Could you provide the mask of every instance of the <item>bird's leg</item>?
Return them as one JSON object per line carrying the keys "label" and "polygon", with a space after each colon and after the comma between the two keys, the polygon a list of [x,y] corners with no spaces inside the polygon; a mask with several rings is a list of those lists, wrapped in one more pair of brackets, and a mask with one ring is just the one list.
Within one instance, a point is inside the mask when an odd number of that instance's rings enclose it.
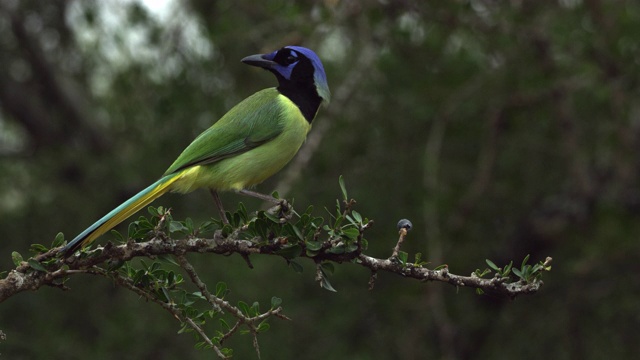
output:
{"label": "bird's leg", "polygon": [[213,189],[209,189],[217,208],[220,213],[221,219],[223,223],[223,224],[228,225],[229,223],[226,217],[226,214],[223,205],[219,196],[216,190]]}
{"label": "bird's leg", "polygon": [[286,199],[278,199],[272,196],[253,191],[245,189],[237,190],[237,193],[253,197],[276,204],[280,206],[281,213],[281,217],[285,217],[285,213],[289,210],[289,205]]}
{"label": "bird's leg", "polygon": [[273,196],[264,194],[257,192],[245,189],[242,189],[237,191],[238,193],[254,197],[262,200],[271,202],[276,204],[281,202],[282,200],[274,198]]}

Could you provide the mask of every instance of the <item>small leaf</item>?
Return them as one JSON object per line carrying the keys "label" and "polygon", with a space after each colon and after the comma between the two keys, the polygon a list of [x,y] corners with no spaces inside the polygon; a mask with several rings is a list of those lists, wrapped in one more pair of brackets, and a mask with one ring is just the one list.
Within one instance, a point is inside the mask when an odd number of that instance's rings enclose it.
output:
{"label": "small leaf", "polygon": [[408,257],[408,253],[403,251],[399,251],[398,254],[398,258],[403,265],[407,263]]}
{"label": "small leaf", "polygon": [[319,241],[307,241],[305,244],[307,249],[313,251],[317,251],[321,249],[322,247],[322,243]]}
{"label": "small leaf", "polygon": [[337,292],[338,291],[334,289],[328,280],[326,276],[322,275],[320,283],[321,287],[325,289],[333,292]]}
{"label": "small leaf", "polygon": [[154,208],[156,207],[150,206],[147,209],[148,213],[153,216],[156,217],[161,215],[162,207]]}
{"label": "small leaf", "polygon": [[353,227],[351,227],[343,230],[343,235],[349,239],[354,240],[360,235],[360,233],[358,229]]}
{"label": "small leaf", "polygon": [[20,266],[23,261],[23,258],[19,252],[13,251],[11,255],[12,259],[13,262],[15,266]]}
{"label": "small leaf", "polygon": [[52,243],[52,247],[55,247],[62,246],[65,240],[64,238],[64,234],[61,232],[59,232],[55,237]]}
{"label": "small leaf", "polygon": [[487,259],[485,260],[487,264],[490,268],[491,268],[496,271],[500,271],[500,268],[496,265],[491,260]]}
{"label": "small leaf", "polygon": [[304,240],[304,237],[302,233],[298,227],[294,225],[292,225],[293,230],[298,238],[300,240]]}
{"label": "small leaf", "polygon": [[519,269],[515,268],[513,268],[512,271],[515,275],[522,279],[523,278],[523,274],[522,273]]}
{"label": "small leaf", "polygon": [[29,250],[30,251],[36,253],[44,253],[48,251],[49,249],[45,246],[41,244],[31,244]]}
{"label": "small leaf", "polygon": [[223,331],[228,332],[230,330],[230,326],[228,324],[224,319],[220,318],[219,320],[222,328],[223,328]]}
{"label": "small leaf", "polygon": [[185,225],[187,228],[189,233],[193,233],[193,232],[195,228],[193,220],[189,217],[188,216],[185,220]]}
{"label": "small leaf", "polygon": [[259,304],[257,301],[253,303],[250,309],[250,314],[252,317],[255,316],[259,315],[260,311],[259,310]]}
{"label": "small leaf", "polygon": [[265,217],[272,221],[272,222],[277,223],[278,223],[279,225],[280,221],[279,217],[268,212],[264,212]]}
{"label": "small leaf", "polygon": [[172,233],[180,231],[188,230],[188,228],[184,226],[181,222],[177,221],[171,221],[169,224],[169,232]]}
{"label": "small leaf", "polygon": [[137,228],[136,223],[138,222],[133,222],[129,224],[127,233],[129,238],[134,238],[135,233],[136,233]]}
{"label": "small leaf", "polygon": [[513,265],[513,261],[509,261],[511,262],[507,265],[505,267],[501,274],[504,277],[508,276],[511,271]]}
{"label": "small leaf", "polygon": [[211,232],[212,231],[216,228],[216,224],[212,221],[205,221],[207,222],[203,222],[199,227],[198,232],[202,234],[205,233]]}
{"label": "small leaf", "polygon": [[250,316],[250,309],[248,305],[243,301],[239,301],[238,303],[238,307],[245,315]]}
{"label": "small leaf", "polygon": [[339,185],[341,189],[343,198],[346,202],[348,199],[346,187],[344,181],[344,179],[342,175],[340,175],[339,180]]}
{"label": "small leaf", "polygon": [[282,303],[282,299],[278,297],[274,296],[271,299],[271,308],[274,309],[278,307]]}
{"label": "small leaf", "polygon": [[34,259],[29,259],[28,262],[29,266],[34,269],[38,271],[44,272],[48,272],[47,271],[43,266],[41,263]]}
{"label": "small leaf", "polygon": [[162,287],[162,292],[165,297],[165,302],[169,303],[170,301],[171,303],[171,299],[169,291],[164,287]]}
{"label": "small leaf", "polygon": [[227,291],[227,287],[226,283],[222,282],[218,282],[216,285],[216,297],[221,298],[222,298],[226,295]]}
{"label": "small leaf", "polygon": [[322,271],[326,273],[333,274],[335,270],[334,264],[329,262],[325,262],[321,264]]}
{"label": "small leaf", "polygon": [[270,325],[265,321],[259,324],[257,328],[257,332],[264,332],[270,329]]}
{"label": "small leaf", "polygon": [[126,241],[126,240],[122,234],[116,230],[112,229],[109,233],[115,238],[116,238],[116,242],[123,243]]}
{"label": "small leaf", "polygon": [[157,258],[159,260],[176,266],[180,266],[179,265],[172,256],[168,255],[158,255]]}

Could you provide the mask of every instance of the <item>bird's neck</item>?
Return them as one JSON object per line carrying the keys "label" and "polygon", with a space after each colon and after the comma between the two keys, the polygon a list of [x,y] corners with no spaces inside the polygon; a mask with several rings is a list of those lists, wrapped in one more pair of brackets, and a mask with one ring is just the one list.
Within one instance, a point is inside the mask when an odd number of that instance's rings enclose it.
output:
{"label": "bird's neck", "polygon": [[308,122],[311,123],[315,117],[322,100],[322,99],[318,94],[314,85],[306,85],[287,83],[282,84],[277,88],[280,93],[284,95],[297,105],[303,115]]}

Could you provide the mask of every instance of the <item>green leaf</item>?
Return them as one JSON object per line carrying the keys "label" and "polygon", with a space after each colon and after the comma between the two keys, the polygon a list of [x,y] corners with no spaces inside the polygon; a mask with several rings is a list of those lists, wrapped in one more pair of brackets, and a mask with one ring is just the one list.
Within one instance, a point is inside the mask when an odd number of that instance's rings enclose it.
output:
{"label": "green leaf", "polygon": [[340,245],[338,246],[333,246],[329,248],[329,249],[325,251],[332,254],[343,254],[345,253],[345,249],[344,245]]}
{"label": "green leaf", "polygon": [[136,233],[137,227],[136,222],[133,222],[129,224],[127,233],[129,238],[134,238],[134,234]]}
{"label": "green leaf", "polygon": [[270,329],[270,325],[265,321],[264,321],[260,323],[257,328],[257,332],[264,332]]}
{"label": "green leaf", "polygon": [[335,267],[333,263],[329,262],[323,262],[321,265],[321,267],[322,271],[326,273],[333,274],[335,270]]}
{"label": "green leaf", "polygon": [[47,270],[45,269],[41,263],[34,259],[30,259],[26,262],[28,262],[29,266],[35,270],[43,272],[47,272]]}
{"label": "green leaf", "polygon": [[179,265],[174,259],[173,256],[167,255],[159,255],[158,254],[157,259],[163,262],[171,264],[176,266],[180,266]]}
{"label": "green leaf", "polygon": [[298,238],[300,240],[304,240],[304,237],[302,233],[298,227],[294,225],[291,225],[295,234]]}
{"label": "green leaf", "polygon": [[398,254],[398,258],[403,265],[407,263],[408,257],[408,253],[403,251],[399,251]]}
{"label": "green leaf", "polygon": [[282,299],[278,297],[274,296],[271,299],[271,308],[274,309],[281,305],[282,301]]}
{"label": "green leaf", "polygon": [[490,273],[492,271],[489,269],[485,268],[484,270],[476,269],[474,273],[477,277],[481,278]]}
{"label": "green leaf", "polygon": [[113,230],[113,228],[110,232],[111,235],[116,238],[118,242],[122,243],[126,242],[126,240],[122,234],[116,230]]}
{"label": "green leaf", "polygon": [[41,244],[31,244],[29,250],[30,251],[36,253],[44,253],[48,251],[49,249],[45,246]]}
{"label": "green leaf", "polygon": [[148,213],[153,216],[156,217],[161,215],[161,211],[162,209],[161,207],[157,208],[153,207],[154,206],[149,206],[147,209]]}
{"label": "green leaf", "polygon": [[230,326],[228,324],[224,319],[220,318],[219,320],[222,328],[223,328],[223,331],[228,332],[230,330]]}
{"label": "green leaf", "polygon": [[218,282],[216,285],[216,297],[221,298],[223,298],[227,293],[227,287],[226,283],[222,282]]}
{"label": "green leaf", "polygon": [[211,232],[212,231],[216,228],[216,224],[212,221],[205,221],[207,222],[203,222],[199,227],[198,232],[202,234],[205,233]]}
{"label": "green leaf", "polygon": [[359,223],[362,223],[362,217],[359,213],[354,210],[351,213],[351,214],[355,220],[356,221]]}
{"label": "green leaf", "polygon": [[161,288],[163,294],[165,298],[164,301],[168,303],[171,302],[171,297],[169,291],[164,287]]}
{"label": "green leaf", "polygon": [[252,317],[255,316],[259,315],[260,311],[259,310],[259,303],[256,301],[255,301],[250,308],[250,314]]}
{"label": "green leaf", "polygon": [[193,220],[189,217],[188,216],[185,220],[185,224],[184,224],[188,230],[189,233],[193,233],[195,226]]}
{"label": "green leaf", "polygon": [[178,221],[170,221],[169,226],[169,232],[172,233],[180,231],[188,230],[188,228]]}
{"label": "green leaf", "polygon": [[358,229],[353,227],[350,227],[343,230],[343,235],[349,239],[354,240],[360,235],[360,233]]}
{"label": "green leaf", "polygon": [[511,271],[513,265],[513,261],[509,261],[511,262],[507,265],[506,265],[501,274],[504,277],[508,276]]}
{"label": "green leaf", "polygon": [[268,219],[275,223],[280,223],[280,218],[275,215],[268,212],[264,212],[264,216]]}
{"label": "green leaf", "polygon": [[325,274],[322,275],[320,283],[321,287],[325,289],[334,292],[338,292],[332,286],[325,275]]}
{"label": "green leaf", "polygon": [[521,271],[519,269],[515,268],[512,269],[512,270],[515,275],[522,279],[523,279],[523,275]]}
{"label": "green leaf", "polygon": [[319,241],[307,241],[305,244],[307,249],[313,251],[319,251],[322,247],[322,243]]}
{"label": "green leaf", "polygon": [[348,199],[346,187],[344,181],[344,179],[342,175],[340,175],[339,180],[339,185],[341,189],[343,198],[346,201],[348,201]]}
{"label": "green leaf", "polygon": [[311,216],[312,213],[314,208],[313,205],[309,205],[305,211],[304,214],[306,214],[310,216]]}
{"label": "green leaf", "polygon": [[521,269],[525,269],[524,268],[528,261],[530,257],[530,254],[528,254],[523,260],[521,267]]}
{"label": "green leaf", "polygon": [[248,305],[243,301],[239,301],[238,303],[238,307],[245,315],[250,316],[250,309]]}
{"label": "green leaf", "polygon": [[19,252],[13,251],[11,255],[12,259],[13,262],[15,266],[20,266],[23,261],[23,258]]}
{"label": "green leaf", "polygon": [[500,271],[500,268],[496,265],[491,260],[487,259],[485,260],[487,264],[490,268],[491,268],[496,271]]}
{"label": "green leaf", "polygon": [[64,234],[61,232],[59,232],[55,237],[52,243],[52,247],[57,247],[62,246],[65,240],[64,238]]}

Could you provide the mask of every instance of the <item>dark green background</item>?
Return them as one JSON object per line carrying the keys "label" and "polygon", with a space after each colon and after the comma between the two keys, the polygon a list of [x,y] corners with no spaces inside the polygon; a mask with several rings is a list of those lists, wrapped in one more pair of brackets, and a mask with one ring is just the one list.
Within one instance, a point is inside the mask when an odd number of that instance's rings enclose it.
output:
{"label": "dark green background", "polygon": [[[188,0],[177,2],[167,23],[132,1],[0,1],[0,270],[12,269],[11,251],[26,254],[30,243],[50,243],[59,230],[72,237],[116,205],[156,179],[192,139],[241,99],[276,82],[270,74],[239,63],[241,57],[295,43],[317,50],[324,63],[335,101],[320,113],[304,151],[310,162],[297,162],[257,188],[266,193],[278,188],[302,210],[313,203],[319,216],[339,198],[338,175],[343,174],[358,211],[376,222],[368,234],[370,255],[387,258],[397,238],[396,221],[411,218],[414,227],[403,249],[411,254],[422,252],[432,267],[446,263],[454,273],[465,275],[485,266],[485,257],[501,264],[530,255],[535,262],[552,255],[555,263],[540,293],[511,301],[476,295],[473,290],[437,283],[425,284],[382,273],[373,292],[367,290],[368,271],[349,264],[341,265],[331,279],[337,294],[318,288],[311,263],[300,276],[278,258],[255,258],[253,271],[238,256],[189,256],[210,284],[225,280],[232,291],[228,300],[267,303],[273,294],[279,296],[292,322],[273,320],[271,330],[259,337],[263,359],[573,359],[630,358],[639,354],[638,329],[640,325],[640,161],[640,74],[640,4],[631,1],[569,0],[554,2],[522,1],[272,1],[268,2]],[[180,325],[163,310],[101,278],[73,276],[68,293],[50,287],[18,295],[0,304],[0,329],[8,335],[0,344],[0,354],[6,359],[211,359],[213,353],[194,349],[192,335],[176,335]],[[174,208],[174,218],[204,221],[217,213],[206,190],[185,196],[167,195],[154,204]],[[229,343],[238,359],[256,358],[249,337],[238,336]],[[222,198],[230,209],[240,200],[253,210],[262,204],[230,193]]]}

